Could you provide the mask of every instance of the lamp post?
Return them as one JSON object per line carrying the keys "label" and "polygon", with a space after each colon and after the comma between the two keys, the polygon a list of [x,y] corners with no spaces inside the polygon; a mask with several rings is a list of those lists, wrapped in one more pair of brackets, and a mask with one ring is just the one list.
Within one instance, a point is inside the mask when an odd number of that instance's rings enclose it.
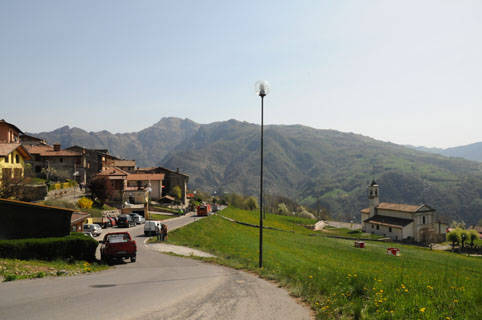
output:
{"label": "lamp post", "polygon": [[260,167],[260,212],[259,235],[259,267],[262,268],[263,250],[263,144],[264,114],[264,97],[270,92],[269,82],[262,80],[256,82],[255,87],[256,93],[261,99],[261,129],[260,152],[261,158]]}

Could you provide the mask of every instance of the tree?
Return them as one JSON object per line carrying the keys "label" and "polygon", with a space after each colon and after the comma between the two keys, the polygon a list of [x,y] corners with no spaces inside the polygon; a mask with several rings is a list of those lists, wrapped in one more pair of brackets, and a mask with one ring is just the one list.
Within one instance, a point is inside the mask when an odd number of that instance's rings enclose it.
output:
{"label": "tree", "polygon": [[182,197],[182,191],[180,186],[176,185],[177,186],[174,186],[171,192],[171,195],[176,198],[176,200],[180,201]]}
{"label": "tree", "polygon": [[91,197],[99,202],[100,206],[102,207],[106,201],[107,200],[112,197],[113,192],[113,188],[111,183],[107,177],[98,177],[93,179],[92,179],[88,187],[90,187],[89,188],[91,192]]}
{"label": "tree", "polygon": [[469,231],[470,247],[473,248],[474,246],[474,241],[479,239],[480,237],[479,232],[476,230],[473,229]]}
{"label": "tree", "polygon": [[13,177],[3,173],[0,183],[0,198],[8,199],[9,198],[22,199],[23,197],[25,187],[24,178],[22,177]]}
{"label": "tree", "polygon": [[251,197],[246,198],[245,202],[244,200],[244,208],[248,210],[254,210],[258,208],[259,208],[259,206],[256,198],[255,198],[251,196]]}
{"label": "tree", "polygon": [[447,240],[452,242],[452,251],[454,251],[455,245],[455,243],[460,243],[461,239],[460,229],[455,229],[446,234]]}
{"label": "tree", "polygon": [[285,203],[280,203],[279,202],[278,207],[277,213],[281,215],[289,215],[289,211]]}

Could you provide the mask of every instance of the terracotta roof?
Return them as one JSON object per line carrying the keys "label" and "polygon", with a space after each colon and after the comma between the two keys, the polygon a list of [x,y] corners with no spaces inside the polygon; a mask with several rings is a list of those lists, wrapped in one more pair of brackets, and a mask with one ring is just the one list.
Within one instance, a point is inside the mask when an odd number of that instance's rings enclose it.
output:
{"label": "terracotta roof", "polygon": [[12,152],[18,147],[21,145],[18,143],[0,143],[0,156],[6,156]]}
{"label": "terracotta roof", "polygon": [[114,159],[112,162],[114,167],[135,167],[136,165],[136,164],[135,160],[118,160]]}
{"label": "terracotta roof", "polygon": [[86,213],[77,212],[73,212],[71,218],[71,225],[75,224],[76,223],[81,222],[90,217],[90,214]]}
{"label": "terracotta roof", "polygon": [[188,178],[190,177],[186,174],[179,172],[175,171],[162,167],[158,166],[160,167],[155,167],[139,168],[138,167],[137,172],[156,173],[168,173],[180,175],[184,176]]}
{"label": "terracotta roof", "polygon": [[369,218],[364,221],[365,223],[369,223],[381,225],[390,226],[388,227],[402,228],[413,222],[413,220],[411,219],[407,219],[392,217],[379,215],[375,215],[375,216]]}
{"label": "terracotta roof", "polygon": [[41,142],[45,141],[44,139],[40,138],[39,138],[25,134],[22,134],[20,137],[20,139],[22,142],[30,140]]}
{"label": "terracotta roof", "polygon": [[104,167],[102,171],[96,175],[103,176],[127,176],[129,173],[119,168],[115,167]]}
{"label": "terracotta roof", "polygon": [[[376,207],[377,210],[384,210],[395,211],[413,213],[422,212],[426,212],[435,211],[435,210],[427,205],[424,204],[420,205],[415,205],[399,204],[383,202]],[[362,213],[370,213],[369,208],[365,208],[359,211]]]}
{"label": "terracotta roof", "polygon": [[160,180],[161,182],[164,178],[164,174],[130,174],[127,176],[127,180],[130,181],[144,181],[151,180],[155,181]]}
{"label": "terracotta roof", "polygon": [[23,133],[19,128],[14,125],[7,122],[3,119],[1,119],[0,122],[0,124],[4,124],[11,127],[12,128],[22,134],[23,134]]}
{"label": "terracotta roof", "polygon": [[53,147],[49,145],[45,144],[46,145],[25,145],[25,148],[32,154],[37,154],[43,157],[74,157],[81,156],[81,153],[69,150],[66,150],[54,151]]}
{"label": "terracotta roof", "polygon": [[31,156],[27,149],[25,147],[18,143],[0,143],[0,156],[6,156],[15,150],[16,150],[21,154],[25,161],[26,160],[30,160]]}

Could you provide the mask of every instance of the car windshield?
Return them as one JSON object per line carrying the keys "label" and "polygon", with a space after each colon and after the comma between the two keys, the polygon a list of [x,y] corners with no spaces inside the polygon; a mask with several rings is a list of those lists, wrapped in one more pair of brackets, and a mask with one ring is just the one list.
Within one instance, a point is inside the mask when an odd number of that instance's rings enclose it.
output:
{"label": "car windshield", "polygon": [[126,242],[130,239],[129,238],[127,234],[111,234],[113,235],[108,235],[106,241],[112,243],[119,243]]}

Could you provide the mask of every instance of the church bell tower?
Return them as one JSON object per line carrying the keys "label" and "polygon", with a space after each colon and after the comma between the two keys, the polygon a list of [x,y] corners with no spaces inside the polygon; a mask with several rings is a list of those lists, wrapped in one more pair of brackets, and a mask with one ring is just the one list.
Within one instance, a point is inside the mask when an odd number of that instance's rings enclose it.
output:
{"label": "church bell tower", "polygon": [[379,186],[373,179],[371,183],[368,187],[368,197],[369,201],[370,217],[374,216],[376,213],[376,208],[379,204]]}

